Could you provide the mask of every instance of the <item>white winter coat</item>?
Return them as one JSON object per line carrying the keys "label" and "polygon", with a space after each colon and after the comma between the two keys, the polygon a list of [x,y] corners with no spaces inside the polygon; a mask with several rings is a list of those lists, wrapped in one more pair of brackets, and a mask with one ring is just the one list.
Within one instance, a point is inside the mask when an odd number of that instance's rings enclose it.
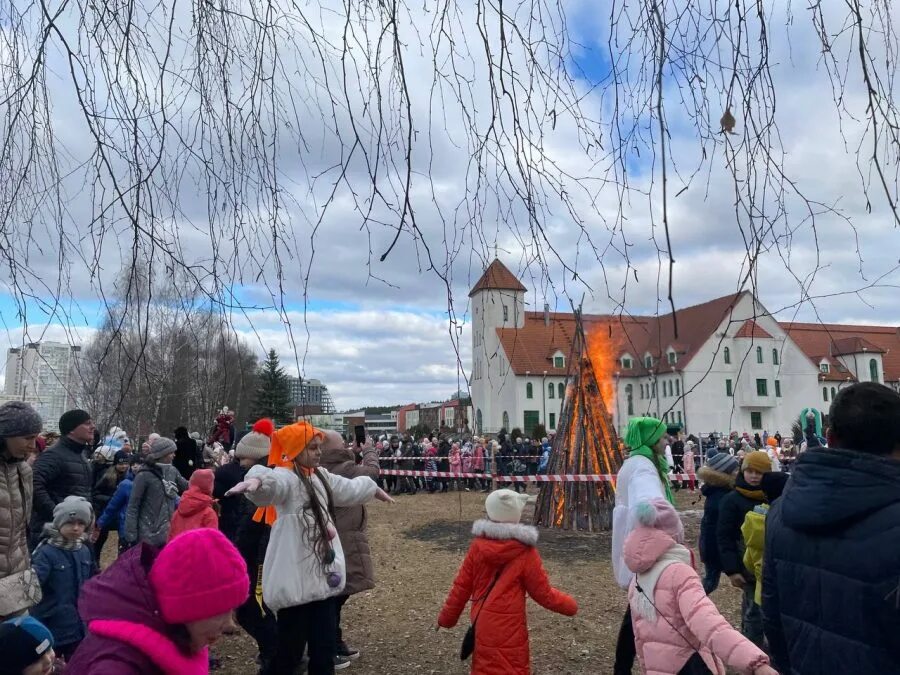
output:
{"label": "white winter coat", "polygon": [[[338,535],[331,542],[336,559],[326,570],[340,575],[341,579],[339,586],[331,588],[312,547],[310,534],[315,531],[315,521],[311,511],[303,512],[309,501],[307,491],[296,474],[292,470],[280,468],[272,469],[262,466],[254,466],[247,473],[245,479],[255,478],[261,481],[260,488],[245,495],[258,506],[275,506],[278,516],[272,528],[264,561],[262,586],[264,602],[275,612],[287,607],[305,604],[342,594],[346,581],[346,568],[343,550]],[[329,481],[333,497],[333,504],[338,507],[362,505],[373,498],[377,487],[374,481],[365,475],[349,480],[319,467],[318,472]],[[327,503],[326,490],[319,478],[313,474],[310,479],[324,508]],[[337,531],[331,518],[325,511],[328,523]]]}
{"label": "white winter coat", "polygon": [[618,473],[616,485],[615,505],[613,515],[612,550],[611,555],[614,573],[619,586],[624,589],[628,588],[633,575],[624,561],[624,543],[626,538],[636,526],[634,508],[638,503],[659,497],[665,499],[665,491],[657,469],[650,460],[643,456],[635,455],[626,459]]}

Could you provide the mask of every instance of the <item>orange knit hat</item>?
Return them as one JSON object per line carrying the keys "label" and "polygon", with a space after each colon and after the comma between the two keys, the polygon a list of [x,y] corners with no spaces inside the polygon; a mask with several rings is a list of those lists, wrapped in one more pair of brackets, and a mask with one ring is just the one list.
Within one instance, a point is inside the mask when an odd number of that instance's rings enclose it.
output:
{"label": "orange knit hat", "polygon": [[[274,468],[292,468],[294,459],[306,448],[313,439],[324,439],[324,433],[305,421],[301,421],[284,427],[272,433],[268,464]],[[273,525],[277,516],[275,506],[258,507],[252,519],[256,522],[264,522],[268,525]]]}
{"label": "orange knit hat", "polygon": [[767,440],[767,445],[771,447],[777,447],[778,445],[778,440],[773,437],[769,437]]}
{"label": "orange knit hat", "polygon": [[314,439],[324,440],[324,433],[304,420],[277,430],[272,435],[268,463],[271,467],[291,468],[293,461],[307,446]]}

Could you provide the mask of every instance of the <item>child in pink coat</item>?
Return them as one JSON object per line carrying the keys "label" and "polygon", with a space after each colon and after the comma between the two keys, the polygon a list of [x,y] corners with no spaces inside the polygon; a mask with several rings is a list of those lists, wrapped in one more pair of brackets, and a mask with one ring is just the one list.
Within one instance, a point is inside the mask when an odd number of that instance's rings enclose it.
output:
{"label": "child in pink coat", "polygon": [[699,576],[694,569],[692,552],[683,545],[683,527],[676,511],[665,499],[656,498],[639,504],[635,508],[638,525],[625,539],[624,558],[627,566],[635,575],[630,585],[629,594],[637,653],[644,675],[673,675],[703,673],[726,674],[726,666],[741,673],[756,675],[778,675],[769,665],[768,656],[731,626],[704,592]]}

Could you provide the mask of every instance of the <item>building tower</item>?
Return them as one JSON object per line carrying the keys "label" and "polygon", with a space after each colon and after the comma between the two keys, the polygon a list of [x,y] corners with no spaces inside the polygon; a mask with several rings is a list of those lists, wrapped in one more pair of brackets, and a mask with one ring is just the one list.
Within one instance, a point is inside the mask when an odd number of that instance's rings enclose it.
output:
{"label": "building tower", "polygon": [[527,289],[499,259],[495,259],[488,267],[469,293],[472,307],[472,358],[471,389],[474,414],[473,428],[477,434],[496,433],[503,427],[510,432],[509,419],[510,410],[502,410],[505,391],[514,397],[515,375],[510,370],[505,359],[499,355],[501,348],[497,328],[515,328],[520,329],[524,326],[525,310],[524,296]]}

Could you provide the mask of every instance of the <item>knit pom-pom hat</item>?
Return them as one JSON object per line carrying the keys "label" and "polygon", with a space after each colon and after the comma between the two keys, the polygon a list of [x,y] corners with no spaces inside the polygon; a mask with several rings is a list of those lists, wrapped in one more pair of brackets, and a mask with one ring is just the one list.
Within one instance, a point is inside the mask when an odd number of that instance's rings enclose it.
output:
{"label": "knit pom-pom hat", "polygon": [[657,497],[645,502],[638,503],[635,508],[636,519],[643,526],[661,530],[670,536],[678,543],[684,543],[684,532],[683,525],[674,507],[665,499]]}
{"label": "knit pom-pom hat", "polygon": [[234,457],[238,459],[247,458],[253,459],[259,461],[269,456],[271,444],[271,437],[275,430],[272,420],[264,418],[257,421],[253,426],[250,432],[241,438],[234,452]]}
{"label": "knit pom-pom hat", "polygon": [[[245,561],[231,542],[220,531],[210,528],[203,528],[189,531],[177,536],[162,549],[153,564],[149,574],[149,580],[164,620],[170,624],[181,624],[215,617],[229,612],[243,604],[249,594],[248,574]],[[203,570],[202,579],[197,579],[196,570]]]}

